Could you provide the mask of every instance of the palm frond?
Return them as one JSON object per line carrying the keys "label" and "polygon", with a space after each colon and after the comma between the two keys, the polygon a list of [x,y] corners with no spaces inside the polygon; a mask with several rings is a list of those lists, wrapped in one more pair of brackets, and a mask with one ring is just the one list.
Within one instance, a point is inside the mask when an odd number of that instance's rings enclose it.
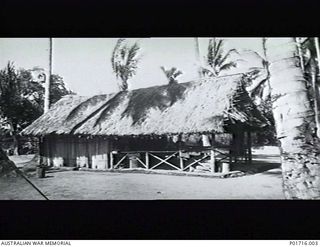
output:
{"label": "palm frond", "polygon": [[241,51],[244,53],[249,53],[255,55],[258,59],[263,60],[267,59],[264,57],[264,56],[257,52],[250,49],[245,49]]}
{"label": "palm frond", "polygon": [[268,62],[265,56],[260,54],[260,53],[257,52],[249,49],[246,49],[242,51],[248,53],[249,53],[254,55],[256,58],[260,60],[262,65],[263,65],[264,68],[267,68],[268,66]]}
{"label": "palm frond", "polygon": [[221,58],[220,63],[221,65],[225,63],[226,61],[230,56],[230,55],[234,53],[239,54],[236,49],[232,49],[230,50]]}
{"label": "palm frond", "polygon": [[139,58],[138,56],[138,52],[140,48],[137,42],[131,46],[130,45],[129,47],[127,43],[124,43],[126,39],[119,39],[116,44],[113,51],[111,60],[112,66],[112,68],[115,74],[117,79],[119,78],[122,80],[122,84],[124,84],[120,87],[124,89],[127,88],[127,82],[132,76],[136,74],[136,71],[138,67]]}
{"label": "palm frond", "polygon": [[234,62],[230,62],[228,63],[227,63],[223,65],[220,67],[220,71],[225,70],[229,70],[229,69],[237,67],[237,64]]}
{"label": "palm frond", "polygon": [[178,76],[183,74],[183,72],[178,70],[179,71],[176,71],[173,75],[174,78],[177,78]]}
{"label": "palm frond", "polygon": [[223,51],[224,40],[220,39],[217,42],[215,38],[214,37],[214,41],[216,45],[215,44],[214,54],[214,58],[212,59],[217,60],[219,60],[219,56],[221,59]]}
{"label": "palm frond", "polygon": [[223,40],[218,40],[217,42],[216,38],[213,38],[209,40],[207,55],[206,59],[207,65],[211,66],[211,67],[215,66],[216,63],[217,65],[217,59],[218,61],[220,56],[221,57],[222,56],[222,52]]}
{"label": "palm frond", "polygon": [[138,52],[140,48],[138,44],[136,42],[134,45],[129,48],[128,47],[127,55],[128,53],[127,58],[127,65],[128,65],[134,62],[138,53]]}
{"label": "palm frond", "polygon": [[112,52],[111,61],[112,67],[115,72],[116,69],[116,58],[117,60],[119,50],[121,46],[125,40],[126,39],[121,38],[119,39],[118,39],[116,44]]}
{"label": "palm frond", "polygon": [[170,85],[171,84],[177,82],[176,78],[183,73],[179,70],[175,67],[171,67],[173,68],[167,70],[162,66],[160,67],[161,69],[164,73]]}
{"label": "palm frond", "polygon": [[160,68],[167,77],[166,69],[162,66],[160,66]]}
{"label": "palm frond", "polygon": [[203,76],[206,76],[211,77],[216,76],[214,72],[213,73],[212,68],[202,67],[201,68],[201,72]]}
{"label": "palm frond", "polygon": [[210,39],[209,41],[207,55],[206,61],[209,66],[213,66],[214,60],[214,48],[215,44],[213,40],[214,39]]}
{"label": "palm frond", "polygon": [[230,55],[234,53],[239,54],[236,49],[231,49],[226,53],[225,54],[223,50],[224,40],[222,39],[217,40],[216,38],[213,38],[209,40],[208,46],[207,55],[205,58],[206,64],[211,68],[205,68],[201,69],[203,75],[214,76],[218,76],[221,70],[227,70],[233,67],[236,67],[236,61],[234,61],[226,63],[227,59],[231,56]]}

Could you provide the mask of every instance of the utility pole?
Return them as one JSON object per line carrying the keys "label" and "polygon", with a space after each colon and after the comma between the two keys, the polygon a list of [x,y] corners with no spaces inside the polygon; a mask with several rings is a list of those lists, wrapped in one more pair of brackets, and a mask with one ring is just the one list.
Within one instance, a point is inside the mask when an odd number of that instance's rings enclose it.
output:
{"label": "utility pole", "polygon": [[49,110],[50,104],[50,83],[52,71],[52,38],[49,38],[49,66],[48,75],[46,77],[45,86],[44,103],[44,113],[45,113]]}
{"label": "utility pole", "polygon": [[201,69],[202,65],[201,62],[200,53],[199,38],[194,38],[195,40],[195,48],[196,58],[198,69],[199,78],[203,77],[202,76]]}

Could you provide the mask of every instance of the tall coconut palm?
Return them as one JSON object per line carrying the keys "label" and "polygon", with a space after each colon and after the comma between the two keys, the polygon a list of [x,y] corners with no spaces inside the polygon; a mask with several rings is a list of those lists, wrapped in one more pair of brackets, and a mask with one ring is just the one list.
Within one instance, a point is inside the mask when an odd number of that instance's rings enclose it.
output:
{"label": "tall coconut palm", "polygon": [[162,66],[160,67],[163,72],[165,75],[167,79],[169,84],[174,84],[178,83],[177,78],[179,76],[183,74],[183,72],[179,70],[175,67],[173,67],[170,69],[166,69]]}
{"label": "tall coconut palm", "polygon": [[317,55],[318,67],[319,71],[320,69],[320,50],[319,43],[319,39],[320,38],[316,37],[315,36],[314,41]]}
{"label": "tall coconut palm", "polygon": [[119,85],[120,91],[124,91],[128,90],[128,80],[136,74],[136,71],[138,67],[138,63],[140,59],[138,55],[140,48],[137,42],[130,46],[127,44],[125,39],[118,39],[118,40],[113,50],[111,60],[113,72],[115,73],[116,77],[116,78],[121,80],[121,84]]}
{"label": "tall coconut palm", "polygon": [[49,110],[50,106],[50,85],[51,81],[52,67],[52,38],[49,38],[49,65],[48,76],[46,76],[45,88],[44,101],[44,113],[45,113]]}
{"label": "tall coconut palm", "polygon": [[320,106],[320,99],[318,81],[318,75],[319,67],[317,64],[317,55],[315,38],[307,38],[303,41],[300,41],[301,45],[300,65],[301,64],[303,64],[302,68],[304,72],[305,78],[306,78],[308,82],[308,87],[312,90],[309,90],[309,92],[312,97],[311,97],[315,113],[315,118],[317,129],[317,136],[320,137],[320,116],[319,112]]}
{"label": "tall coconut palm", "polygon": [[205,61],[206,65],[201,69],[204,76],[215,77],[219,75],[221,71],[228,70],[237,66],[237,63],[234,61],[228,61],[229,58],[232,53],[237,53],[236,49],[232,49],[225,52],[223,48],[224,44],[224,40],[222,39],[213,38],[209,40],[207,55],[205,58]]}
{"label": "tall coconut palm", "polygon": [[202,73],[202,65],[200,55],[200,49],[199,38],[194,38],[195,50],[195,54],[197,63],[198,71],[199,78],[201,78],[203,74]]}
{"label": "tall coconut palm", "polygon": [[283,180],[283,185],[285,197],[289,199],[320,199],[320,151],[318,138],[314,138],[315,121],[314,112],[311,106],[307,93],[305,79],[298,61],[297,48],[294,38],[268,38],[266,44],[267,58],[269,62],[270,79],[271,93],[274,99],[273,104],[273,114],[275,122],[277,135],[281,145],[281,157]]}
{"label": "tall coconut palm", "polygon": [[305,64],[303,56],[302,43],[302,39],[300,37],[296,37],[295,40],[297,45],[299,58],[300,60],[300,65],[303,73],[305,73]]}

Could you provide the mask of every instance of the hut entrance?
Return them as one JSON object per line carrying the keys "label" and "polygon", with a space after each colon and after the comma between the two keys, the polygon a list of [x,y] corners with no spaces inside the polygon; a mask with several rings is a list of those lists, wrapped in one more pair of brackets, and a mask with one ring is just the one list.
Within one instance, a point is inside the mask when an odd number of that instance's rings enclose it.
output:
{"label": "hut entrance", "polygon": [[233,164],[242,163],[251,164],[252,160],[251,145],[251,132],[249,131],[244,132],[240,131],[242,132],[237,132],[232,134],[232,142],[230,146],[230,159],[229,163],[232,165]]}

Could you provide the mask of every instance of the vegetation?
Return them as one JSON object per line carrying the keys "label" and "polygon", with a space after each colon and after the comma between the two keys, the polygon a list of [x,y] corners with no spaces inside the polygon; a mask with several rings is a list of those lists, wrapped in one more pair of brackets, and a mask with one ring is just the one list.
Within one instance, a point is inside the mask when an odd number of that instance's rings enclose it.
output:
{"label": "vegetation", "polygon": [[177,78],[179,76],[183,74],[183,72],[179,70],[175,67],[170,68],[172,69],[166,69],[162,66],[160,67],[163,72],[165,75],[167,79],[169,84],[176,84],[178,83]]}
{"label": "vegetation", "polygon": [[283,178],[284,192],[287,199],[320,199],[320,175],[319,156],[320,152],[319,145],[319,139],[315,135],[315,117],[314,110],[311,105],[303,72],[298,61],[297,47],[294,38],[268,38],[266,44],[267,55],[269,62],[271,93],[273,98],[272,107],[276,129],[277,137],[281,145],[281,157]]}
{"label": "vegetation", "polygon": [[[33,75],[34,70],[29,70],[21,69],[17,71],[12,63],[8,62],[7,66],[2,70],[0,70],[0,118],[1,122],[0,131],[2,135],[7,135],[12,137],[14,144],[15,153],[18,154],[19,140],[19,132],[43,114],[44,100],[44,91],[43,82],[37,77],[36,79]],[[51,75],[51,103],[56,103],[62,96],[73,93],[66,88],[63,81],[63,78],[57,75]]]}
{"label": "vegetation", "polygon": [[228,70],[237,66],[237,63],[234,61],[229,61],[229,58],[232,53],[237,53],[236,49],[232,49],[225,52],[223,47],[224,45],[224,40],[222,39],[213,38],[209,40],[207,55],[205,59],[206,66],[201,68],[202,75],[204,76],[215,77],[219,75],[221,71]]}
{"label": "vegetation", "polygon": [[320,186],[318,177],[320,175],[319,164],[319,105],[318,66],[315,42],[312,38],[302,40],[301,38],[285,38],[281,39],[263,39],[264,54],[259,54],[254,52],[261,61],[262,67],[252,68],[251,75],[255,75],[264,70],[267,76],[261,80],[257,80],[255,84],[250,87],[251,96],[260,98],[260,103],[259,108],[266,111],[269,120],[273,120],[277,138],[279,141],[281,148],[283,180],[285,197],[289,199],[320,199]]}
{"label": "vegetation", "polygon": [[125,39],[118,39],[118,40],[113,50],[111,60],[113,72],[115,73],[116,77],[116,78],[121,80],[121,84],[119,85],[120,91],[124,91],[128,90],[128,80],[133,77],[136,73],[138,67],[138,63],[140,59],[138,55],[140,48],[137,42],[130,46],[127,44]]}

